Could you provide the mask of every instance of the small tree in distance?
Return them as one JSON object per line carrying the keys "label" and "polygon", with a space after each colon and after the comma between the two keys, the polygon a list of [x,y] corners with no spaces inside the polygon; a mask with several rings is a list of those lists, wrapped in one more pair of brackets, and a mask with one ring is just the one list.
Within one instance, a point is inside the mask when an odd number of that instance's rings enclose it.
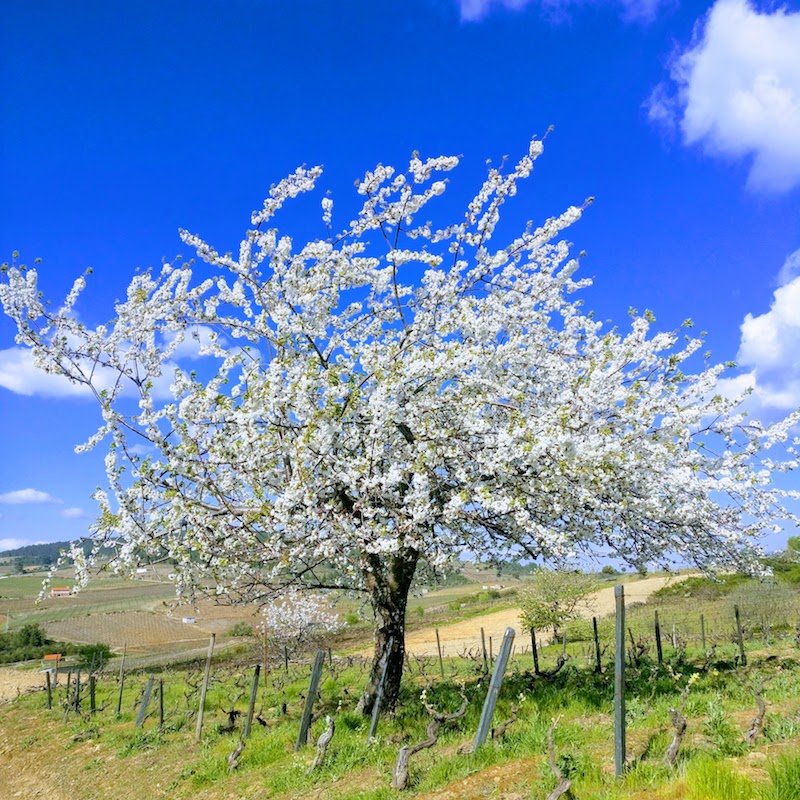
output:
{"label": "small tree in distance", "polygon": [[[40,296],[37,272],[12,263],[0,288],[4,310],[18,325],[17,343],[32,348],[37,365],[85,387],[98,402],[103,424],[83,449],[106,443],[108,489],[96,492],[101,513],[94,529],[95,544],[116,550],[115,566],[132,570],[144,559],[167,560],[181,597],[201,588],[233,600],[260,603],[288,590],[351,589],[367,593],[375,616],[375,655],[361,709],[370,712],[386,653],[386,708],[395,705],[403,670],[406,601],[419,560],[438,566],[466,551],[493,563],[520,556],[554,563],[597,550],[636,566],[678,558],[706,569],[754,564],[754,538],[790,514],[770,475],[794,467],[795,449],[787,435],[798,414],[768,429],[748,420],[715,389],[723,366],[684,372],[702,342],[676,333],[651,333],[652,315],[634,315],[629,332],[606,328],[583,309],[577,291],[589,285],[559,235],[584,212],[577,206],[496,246],[494,238],[503,205],[529,176],[544,146],[535,139],[518,163],[491,169],[461,218],[438,225],[429,221],[455,157],[412,158],[405,173],[379,164],[356,185],[363,205],[353,219],[334,227],[333,200],[323,197],[318,237],[300,245],[272,226],[284,203],[314,189],[322,170],[301,168],[273,187],[235,253],[222,253],[196,235],[180,232],[202,263],[177,261],[135,276],[109,323],[89,321],[92,305],[75,312],[86,281],[80,277],[60,308],[51,309]],[[93,558],[75,550],[84,580]],[[316,220],[307,220],[302,243]]]}
{"label": "small tree in distance", "polygon": [[520,620],[525,629],[552,629],[554,638],[558,639],[560,635],[560,628],[566,623],[581,616],[582,612],[590,610],[590,595],[597,587],[597,581],[593,576],[579,571],[542,569],[535,572],[521,587],[519,596]]}

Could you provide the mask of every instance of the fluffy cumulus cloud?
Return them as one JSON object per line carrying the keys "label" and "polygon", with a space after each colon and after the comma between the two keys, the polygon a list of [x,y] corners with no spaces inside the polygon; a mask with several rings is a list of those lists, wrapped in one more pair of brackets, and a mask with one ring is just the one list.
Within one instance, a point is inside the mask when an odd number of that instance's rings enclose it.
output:
{"label": "fluffy cumulus cloud", "polygon": [[629,20],[649,21],[653,19],[660,8],[672,0],[458,0],[463,21],[477,21],[482,19],[495,9],[502,8],[513,10],[518,10],[529,5],[538,4],[547,13],[559,16],[573,9],[586,5],[605,5],[618,7],[624,19]]}
{"label": "fluffy cumulus cloud", "polygon": [[800,184],[800,12],[789,12],[784,9],[761,13],[746,0],[718,0],[696,30],[693,44],[674,58],[671,69],[672,83],[657,86],[649,100],[649,116],[655,123],[679,124],[685,143],[699,145],[712,155],[750,161],[748,188],[768,192],[784,192]]}
{"label": "fluffy cumulus cloud", "polygon": [[90,514],[84,510],[78,507],[67,507],[61,511],[61,517],[68,519],[85,519],[92,518]]}
{"label": "fluffy cumulus cloud", "polygon": [[31,488],[26,488],[0,494],[0,504],[14,505],[33,504],[61,504],[60,500],[45,492]]}
{"label": "fluffy cumulus cloud", "polygon": [[0,552],[4,552],[10,550],[15,550],[19,548],[31,544],[28,541],[17,538],[0,538]]}
{"label": "fluffy cumulus cloud", "polygon": [[[62,375],[47,373],[35,366],[32,351],[21,346],[0,350],[0,386],[20,395],[59,398],[93,398],[93,393],[85,384],[73,383]],[[158,399],[168,399],[172,397],[170,390],[175,370],[179,362],[203,358],[212,340],[213,332],[208,326],[195,326],[177,346],[172,354],[172,360],[165,362],[162,375],[153,381],[153,394]],[[92,369],[92,364],[87,362],[83,365],[85,374],[93,373],[93,382],[96,390],[111,389],[116,379],[116,373],[109,369]],[[162,342],[165,347],[172,343],[171,337]],[[219,339],[220,344],[226,344],[225,339]],[[130,385],[130,393],[135,392]]]}
{"label": "fluffy cumulus cloud", "polygon": [[25,348],[14,347],[0,350],[0,386],[18,394],[29,396],[64,397],[90,397],[90,393],[85,386],[72,383],[63,376],[46,373],[34,366],[32,352]]}
{"label": "fluffy cumulus cloud", "polygon": [[763,416],[794,410],[800,407],[800,269],[800,250],[790,255],[779,274],[784,280],[774,293],[770,309],[761,315],[747,314],[740,327],[741,335],[737,361],[745,371],[738,376],[724,381],[723,388],[729,396],[737,395],[747,389],[752,390],[750,405]]}

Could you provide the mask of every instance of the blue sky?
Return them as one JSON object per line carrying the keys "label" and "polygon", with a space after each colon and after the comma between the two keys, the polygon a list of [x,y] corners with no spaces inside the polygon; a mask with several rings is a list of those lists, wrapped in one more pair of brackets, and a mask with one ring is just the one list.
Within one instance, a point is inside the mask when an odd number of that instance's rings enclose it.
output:
{"label": "blue sky", "polygon": [[[88,265],[95,270],[79,311],[87,322],[107,321],[133,272],[184,252],[176,231],[184,226],[224,250],[233,249],[271,184],[302,163],[326,166],[322,186],[346,204],[355,179],[377,162],[401,165],[415,149],[425,156],[459,153],[464,158],[450,190],[466,203],[485,171],[485,160],[523,154],[531,136],[554,126],[530,184],[508,209],[509,230],[554,214],[593,195],[597,200],[569,235],[595,285],[584,292],[584,304],[624,326],[629,306],[653,309],[660,328],[672,329],[690,316],[707,335],[714,361],[739,360],[736,386],[754,386],[753,411],[769,419],[800,405],[800,3],[749,5],[742,0],[685,3],[674,0],[435,0],[320,2],[310,0],[52,1],[5,0],[0,12],[0,261],[19,249],[24,264],[41,257],[41,283],[47,295],[58,301]],[[94,404],[35,374],[27,355],[15,348],[12,325],[0,321],[0,547],[71,538],[85,533],[93,513],[91,491],[104,482],[102,453],[73,454],[99,421]]]}

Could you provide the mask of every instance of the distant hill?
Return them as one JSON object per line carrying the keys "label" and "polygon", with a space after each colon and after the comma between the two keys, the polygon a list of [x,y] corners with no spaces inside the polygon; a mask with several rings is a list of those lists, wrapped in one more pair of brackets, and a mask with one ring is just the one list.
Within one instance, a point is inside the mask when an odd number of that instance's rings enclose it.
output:
{"label": "distant hill", "polygon": [[69,549],[71,541],[57,541],[59,542],[27,545],[14,549],[0,552],[0,558],[19,558],[23,560],[26,565],[48,565],[56,562],[60,554],[61,550]]}

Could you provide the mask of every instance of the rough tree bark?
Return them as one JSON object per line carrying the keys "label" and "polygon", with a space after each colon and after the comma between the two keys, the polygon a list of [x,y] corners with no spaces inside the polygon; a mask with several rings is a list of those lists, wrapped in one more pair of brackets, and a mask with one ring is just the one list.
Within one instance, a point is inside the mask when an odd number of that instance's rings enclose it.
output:
{"label": "rough tree bark", "polygon": [[391,555],[383,556],[372,554],[365,555],[363,561],[364,577],[376,620],[374,656],[368,681],[358,707],[363,714],[371,715],[383,669],[382,660],[388,648],[387,668],[382,705],[388,711],[394,711],[399,694],[405,654],[405,619],[408,596],[419,557],[419,552],[412,548],[405,548]]}

